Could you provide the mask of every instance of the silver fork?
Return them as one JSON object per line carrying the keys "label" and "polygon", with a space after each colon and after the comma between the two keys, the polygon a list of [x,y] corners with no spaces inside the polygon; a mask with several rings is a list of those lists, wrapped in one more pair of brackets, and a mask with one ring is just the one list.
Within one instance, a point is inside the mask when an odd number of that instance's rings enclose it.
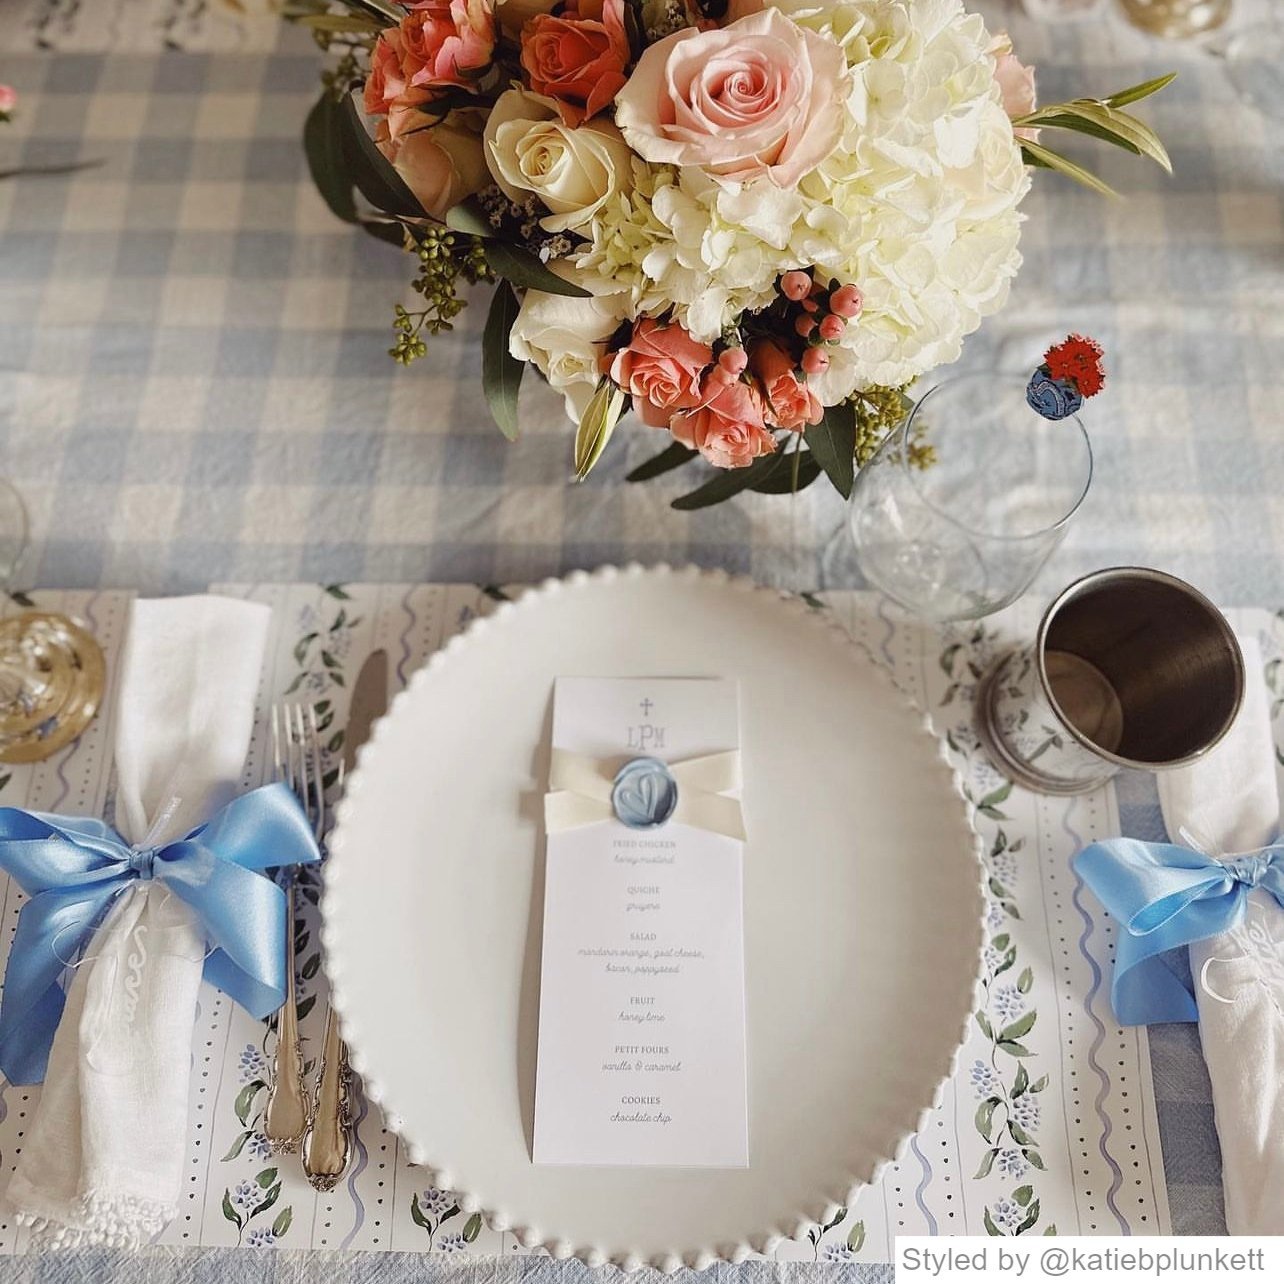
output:
{"label": "silver fork", "polygon": [[[295,982],[295,872],[289,869],[284,875],[287,904],[286,963],[286,997],[277,1019],[277,1040],[270,1071],[270,1083],[263,1130],[275,1153],[297,1153],[310,1121],[311,1109],[304,1079],[304,1065],[299,1037]],[[279,703],[273,707],[271,719],[272,747],[275,777],[290,786],[311,820],[318,842],[325,831],[325,805],[320,762],[319,732],[314,708]]]}

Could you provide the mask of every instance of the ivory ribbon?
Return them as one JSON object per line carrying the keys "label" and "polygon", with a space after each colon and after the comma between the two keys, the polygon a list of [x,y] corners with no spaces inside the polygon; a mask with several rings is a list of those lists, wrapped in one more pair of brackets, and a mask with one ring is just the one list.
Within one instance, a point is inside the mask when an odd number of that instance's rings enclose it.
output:
{"label": "ivory ribbon", "polygon": [[[741,759],[738,751],[728,751],[665,765],[678,787],[678,801],[670,821],[743,841],[746,837],[740,800],[726,795],[741,785]],[[620,768],[634,759],[627,756],[599,759],[554,748],[550,764],[549,791],[545,797],[545,823],[550,834],[590,825],[615,818],[613,795],[616,775]]]}

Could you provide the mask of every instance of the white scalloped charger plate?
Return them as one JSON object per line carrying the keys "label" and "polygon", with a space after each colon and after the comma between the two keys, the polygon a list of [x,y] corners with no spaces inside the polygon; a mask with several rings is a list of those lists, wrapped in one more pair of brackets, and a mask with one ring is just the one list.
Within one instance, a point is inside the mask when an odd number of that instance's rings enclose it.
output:
{"label": "white scalloped charger plate", "polygon": [[[971,817],[954,776],[924,721],[844,633],[795,600],[715,573],[628,568],[550,582],[452,641],[419,672],[376,728],[347,787],[327,865],[324,910],[328,969],[355,1067],[418,1161],[498,1227],[559,1254],[669,1267],[741,1255],[822,1216],[901,1151],[951,1071],[973,1004],[983,936],[980,864]],[[735,1171],[536,1167],[530,1161],[542,911],[541,791],[545,781],[552,681],[557,676],[732,676],[740,679],[746,807],[745,905],[751,1166]]]}

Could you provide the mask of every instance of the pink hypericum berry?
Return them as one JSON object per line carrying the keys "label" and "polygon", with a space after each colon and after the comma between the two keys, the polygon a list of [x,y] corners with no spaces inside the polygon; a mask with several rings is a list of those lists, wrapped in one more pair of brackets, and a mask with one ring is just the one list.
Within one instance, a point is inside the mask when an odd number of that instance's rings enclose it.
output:
{"label": "pink hypericum berry", "polygon": [[781,293],[788,299],[795,302],[799,302],[806,298],[813,285],[812,279],[808,273],[798,270],[794,270],[785,273],[781,279],[780,286]]}
{"label": "pink hypericum berry", "polygon": [[795,323],[795,332],[805,339],[810,337],[817,325],[816,319],[809,315],[804,314],[797,317]]}
{"label": "pink hypericum berry", "polygon": [[841,316],[830,314],[822,319],[819,326],[819,332],[822,338],[828,341],[835,341],[842,337],[846,328],[846,321]]}
{"label": "pink hypericum berry", "polygon": [[748,362],[748,356],[743,348],[728,348],[721,353],[718,359],[718,366],[734,378],[738,378],[746,369]]}
{"label": "pink hypericum berry", "polygon": [[835,291],[830,299],[830,309],[839,316],[848,319],[859,316],[863,308],[863,296],[858,287],[853,284],[847,284]]}
{"label": "pink hypericum berry", "polygon": [[819,375],[829,368],[830,360],[829,355],[819,348],[813,347],[804,352],[801,363],[803,370],[809,375]]}
{"label": "pink hypericum berry", "polygon": [[819,311],[820,305],[815,299],[811,298],[801,299],[801,306],[808,314],[815,314]]}

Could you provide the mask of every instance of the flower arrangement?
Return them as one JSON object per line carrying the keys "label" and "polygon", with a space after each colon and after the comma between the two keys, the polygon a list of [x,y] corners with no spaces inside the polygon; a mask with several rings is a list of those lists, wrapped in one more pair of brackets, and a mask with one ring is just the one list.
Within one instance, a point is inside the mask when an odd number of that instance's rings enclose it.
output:
{"label": "flower arrangement", "polygon": [[630,475],[640,481],[701,457],[720,471],[677,505],[696,508],[747,489],[781,494],[826,477],[846,495],[856,469],[906,413],[906,389],[925,372],[957,358],[964,337],[1003,305],[1020,264],[1021,205],[1035,168],[1053,169],[1105,192],[1102,181],[1046,144],[1046,130],[1075,130],[1170,166],[1156,134],[1123,108],[1166,86],[1169,76],[1109,96],[1037,108],[1033,73],[958,0],[296,0],[290,11],[336,57],[304,133],[313,179],[334,213],[418,255],[420,309],[396,308],[394,358],[410,363],[464,306],[461,283],[494,285],[483,348],[483,389],[498,427],[516,436],[518,387],[529,363],[562,395],[575,429],[574,472],[582,480],[598,461],[627,409],[668,439],[657,456]]}

